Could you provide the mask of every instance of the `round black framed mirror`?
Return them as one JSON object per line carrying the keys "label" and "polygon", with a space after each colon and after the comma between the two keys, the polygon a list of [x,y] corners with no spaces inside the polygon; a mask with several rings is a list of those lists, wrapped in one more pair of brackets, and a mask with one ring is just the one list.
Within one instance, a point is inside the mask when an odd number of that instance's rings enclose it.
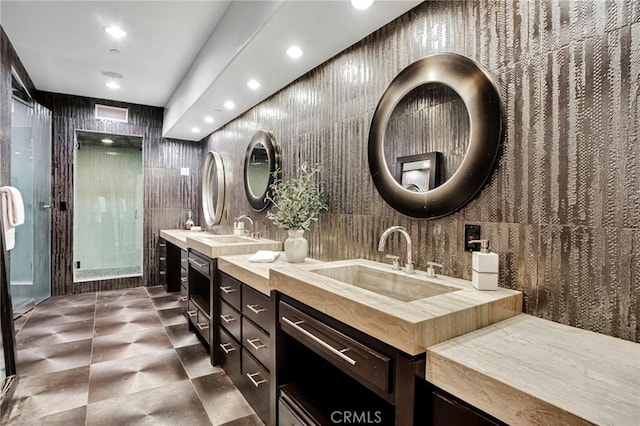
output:
{"label": "round black framed mirror", "polygon": [[223,163],[221,157],[217,152],[209,151],[206,156],[203,169],[202,182],[202,200],[204,221],[208,227],[216,225],[221,221],[223,211],[225,192],[225,179]]}
{"label": "round black framed mirror", "polygon": [[271,185],[274,181],[273,172],[280,167],[280,156],[278,147],[274,137],[270,132],[259,130],[253,136],[246,151],[244,166],[244,186],[247,199],[252,208],[257,211],[262,211],[268,206],[269,202],[267,196]]}
{"label": "round black framed mirror", "polygon": [[[400,72],[386,89],[373,115],[368,142],[368,158],[371,175],[378,192],[391,207],[408,216],[433,219],[451,214],[463,207],[480,191],[490,176],[498,156],[502,140],[502,107],[499,89],[486,70],[470,58],[450,53],[441,53],[427,56],[413,63]],[[421,135],[407,134],[397,138],[387,138],[387,132],[395,126],[389,125],[396,108],[408,97],[416,96],[428,92],[432,98],[424,103],[439,108],[443,105],[455,107],[454,112],[441,113],[437,111],[431,115],[448,118],[439,122],[430,121],[424,126],[453,126],[453,130],[445,129],[428,132],[418,129]],[[433,134],[458,136],[456,141],[450,141],[453,147],[426,152],[407,152],[407,147],[394,145],[417,144],[409,140],[416,137],[422,140],[431,138]],[[422,147],[441,146],[442,142],[422,141]],[[457,154],[443,157],[442,150]],[[392,149],[384,144],[395,139]],[[450,163],[448,174],[443,168]]]}

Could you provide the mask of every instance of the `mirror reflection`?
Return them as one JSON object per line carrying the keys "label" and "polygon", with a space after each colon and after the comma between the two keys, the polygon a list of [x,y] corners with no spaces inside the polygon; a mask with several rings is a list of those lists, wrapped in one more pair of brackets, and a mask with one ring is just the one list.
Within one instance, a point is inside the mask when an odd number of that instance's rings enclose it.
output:
{"label": "mirror reflection", "polygon": [[208,151],[203,168],[202,187],[202,195],[203,215],[206,225],[209,227],[216,225],[220,222],[224,203],[225,189],[224,169],[222,159],[218,153],[213,151]]}
{"label": "mirror reflection", "polygon": [[247,175],[249,192],[255,197],[256,197],[266,192],[268,188],[270,172],[269,165],[269,156],[266,147],[261,143],[257,143],[254,147],[250,154]]}
{"label": "mirror reflection", "polygon": [[387,124],[384,143],[385,159],[391,170],[395,170],[394,179],[406,189],[413,192],[424,192],[434,189],[450,179],[462,163],[466,154],[469,143],[470,132],[469,115],[463,100],[453,89],[443,84],[432,83],[421,85],[409,92],[398,104],[393,111]]}
{"label": "mirror reflection", "polygon": [[280,160],[279,151],[274,137],[271,133],[259,130],[253,136],[246,150],[244,168],[244,179],[245,193],[248,201],[252,208],[257,211],[261,211],[267,208],[269,201],[267,196],[269,191],[270,185],[274,182],[273,172],[280,167]]}

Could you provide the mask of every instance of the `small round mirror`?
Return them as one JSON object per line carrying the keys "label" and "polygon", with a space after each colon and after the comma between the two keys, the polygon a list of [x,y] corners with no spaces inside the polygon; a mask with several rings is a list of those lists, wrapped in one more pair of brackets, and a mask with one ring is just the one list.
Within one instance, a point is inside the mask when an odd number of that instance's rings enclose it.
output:
{"label": "small round mirror", "polygon": [[223,163],[221,157],[217,152],[209,151],[206,156],[203,169],[202,182],[202,203],[205,223],[209,227],[216,225],[220,222],[224,205],[225,187],[225,180]]}
{"label": "small round mirror", "polygon": [[280,157],[276,142],[272,134],[264,131],[259,131],[254,134],[246,151],[244,167],[244,183],[246,196],[252,208],[257,211],[262,211],[269,205],[268,195],[270,186],[274,180],[273,173],[280,165]]}

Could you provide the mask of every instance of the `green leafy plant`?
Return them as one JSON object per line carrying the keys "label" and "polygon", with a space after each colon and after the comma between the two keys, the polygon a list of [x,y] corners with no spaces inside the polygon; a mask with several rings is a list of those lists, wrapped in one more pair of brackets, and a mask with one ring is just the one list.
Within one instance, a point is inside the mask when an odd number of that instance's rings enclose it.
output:
{"label": "green leafy plant", "polygon": [[317,220],[317,216],[320,211],[328,208],[324,201],[325,195],[323,190],[316,182],[316,176],[320,171],[320,167],[317,163],[314,167],[309,168],[307,163],[303,163],[300,168],[298,177],[285,182],[280,177],[283,172],[279,169],[273,173],[275,179],[270,188],[270,193],[267,197],[271,200],[274,206],[266,215],[277,226],[290,230],[297,230],[301,229],[308,230],[311,223]]}

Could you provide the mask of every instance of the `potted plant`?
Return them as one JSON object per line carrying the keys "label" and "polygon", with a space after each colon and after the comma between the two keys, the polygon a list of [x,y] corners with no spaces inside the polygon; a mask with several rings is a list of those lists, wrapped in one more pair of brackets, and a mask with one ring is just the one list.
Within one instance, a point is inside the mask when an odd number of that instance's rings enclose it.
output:
{"label": "potted plant", "polygon": [[299,176],[285,182],[280,178],[281,170],[279,169],[274,172],[274,182],[270,187],[270,193],[268,197],[274,205],[266,215],[277,226],[288,230],[288,236],[284,244],[286,259],[292,263],[299,263],[304,261],[308,252],[308,244],[303,235],[305,230],[309,230],[311,223],[317,220],[318,213],[322,210],[326,210],[327,206],[324,201],[324,192],[316,181],[316,176],[320,171],[320,167],[317,163],[314,167],[309,168],[306,162],[300,166]]}

